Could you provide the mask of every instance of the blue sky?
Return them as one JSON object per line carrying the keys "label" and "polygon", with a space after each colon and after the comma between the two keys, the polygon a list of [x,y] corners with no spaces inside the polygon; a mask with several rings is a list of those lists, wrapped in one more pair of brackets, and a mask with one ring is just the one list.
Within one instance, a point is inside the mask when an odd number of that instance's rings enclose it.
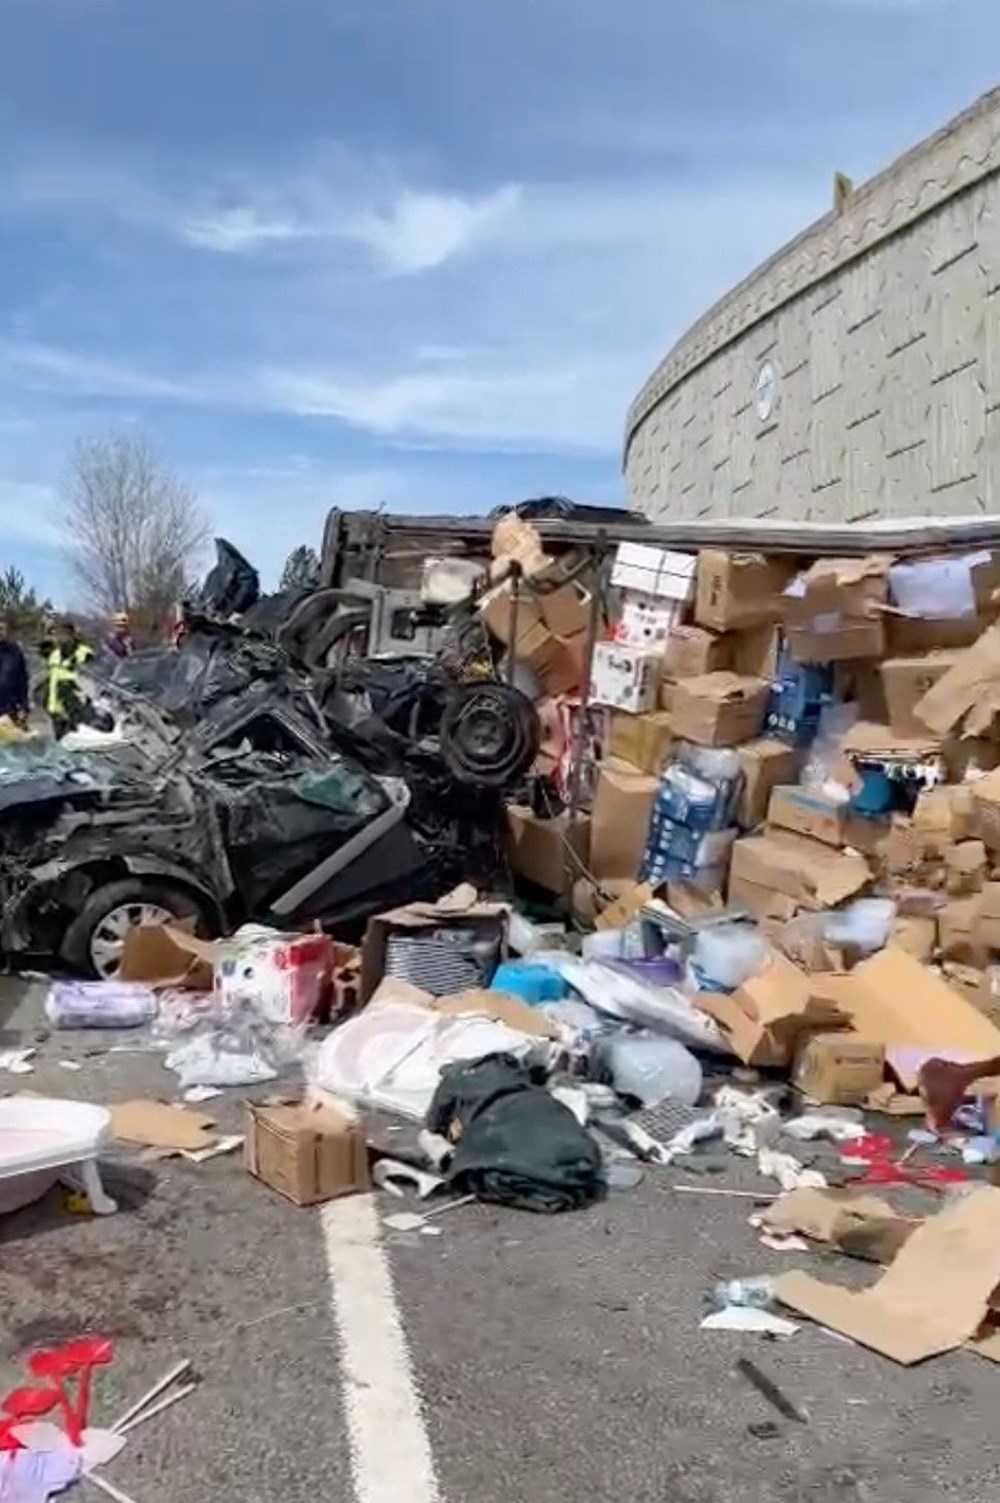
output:
{"label": "blue sky", "polygon": [[828,206],[834,169],[864,178],[999,81],[1000,3],[984,0],[443,0],[0,0],[0,554],[65,603],[73,593],[59,548],[58,493],[74,438],[137,424],[197,489],[212,520],[272,577],[297,541],[317,542],[330,504],[462,512],[553,491],[592,501],[623,500],[619,442],[627,402],[671,342],[709,301]]}

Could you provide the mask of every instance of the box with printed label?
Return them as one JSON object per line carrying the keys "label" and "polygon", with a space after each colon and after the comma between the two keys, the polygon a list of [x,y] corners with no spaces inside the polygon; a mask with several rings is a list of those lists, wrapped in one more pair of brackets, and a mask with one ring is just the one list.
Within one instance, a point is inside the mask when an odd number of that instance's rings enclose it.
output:
{"label": "box with printed label", "polygon": [[797,786],[782,786],[774,789],[768,809],[767,824],[818,840],[827,845],[838,848],[845,845],[849,806],[843,803],[836,803],[817,792]]}
{"label": "box with printed label", "polygon": [[697,560],[695,556],[645,544],[623,542],[618,545],[610,582],[615,588],[632,590],[680,603],[688,602],[692,597]]}
{"label": "box with printed label", "polygon": [[615,643],[601,642],[595,646],[591,671],[590,697],[596,702],[636,713],[641,713],[655,708],[659,686],[660,656],[642,649],[624,648]]}
{"label": "box with printed label", "polygon": [[620,613],[612,634],[615,641],[623,646],[661,650],[668,639],[672,628],[679,618],[682,608],[679,604],[656,596],[634,591],[624,593]]}
{"label": "box with printed label", "polygon": [[793,1083],[807,1099],[818,1104],[841,1105],[862,1105],[872,1091],[882,1084],[885,1068],[885,1047],[880,1043],[867,1041],[849,1033],[825,1032],[810,1037],[801,1044],[796,1056],[792,1077]]}

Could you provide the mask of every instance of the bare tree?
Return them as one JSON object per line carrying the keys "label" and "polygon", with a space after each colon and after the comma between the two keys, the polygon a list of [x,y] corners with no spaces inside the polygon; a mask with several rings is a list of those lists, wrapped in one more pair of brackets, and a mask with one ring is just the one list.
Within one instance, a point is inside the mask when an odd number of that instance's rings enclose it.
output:
{"label": "bare tree", "polygon": [[127,611],[141,632],[159,632],[172,604],[181,597],[192,563],[209,536],[207,521],[192,490],[166,466],[148,439],[140,434],[125,432],[79,441],[72,455],[65,491],[64,518],[73,570],[94,609],[104,613]]}

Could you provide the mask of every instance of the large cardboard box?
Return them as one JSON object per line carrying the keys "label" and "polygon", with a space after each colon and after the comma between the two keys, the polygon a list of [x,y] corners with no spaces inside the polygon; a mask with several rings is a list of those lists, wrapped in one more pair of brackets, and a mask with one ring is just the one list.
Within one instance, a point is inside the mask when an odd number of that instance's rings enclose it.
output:
{"label": "large cardboard box", "polygon": [[363,1129],[327,1104],[299,1102],[272,1106],[248,1104],[245,1148],[247,1168],[251,1174],[299,1206],[309,1206],[370,1188],[367,1148]]}
{"label": "large cardboard box", "polygon": [[811,1102],[834,1105],[863,1105],[870,1092],[881,1086],[885,1068],[885,1050],[882,1044],[861,1039],[851,1034],[837,1031],[817,1034],[801,1043],[796,1056],[792,1077],[793,1084]]}
{"label": "large cardboard box", "polygon": [[865,859],[856,853],[835,850],[817,841],[786,832],[769,832],[765,834],[745,837],[734,844],[730,876],[785,896],[801,907],[814,911],[834,906],[861,891],[871,878]]}
{"label": "large cardboard box", "polygon": [[848,660],[880,657],[884,651],[884,631],[881,620],[846,622],[823,629],[810,625],[787,625],[784,638],[793,661],[805,664],[824,664]]}
{"label": "large cardboard box", "polygon": [[658,780],[614,759],[604,764],[599,775],[591,817],[591,839],[590,864],[593,875],[599,880],[610,878],[637,879],[645,850],[653,804],[659,785]]}
{"label": "large cardboard box", "polygon": [[578,868],[571,858],[567,860],[567,846],[586,866],[589,841],[589,819],[578,816],[574,825],[567,810],[551,819],[540,819],[528,806],[512,805],[506,809],[506,847],[511,870],[517,875],[551,893],[561,894],[568,889],[579,874]]}
{"label": "large cardboard box", "polygon": [[971,784],[972,802],[971,833],[993,851],[1000,852],[1000,768]]}
{"label": "large cardboard box", "polygon": [[779,786],[773,791],[768,809],[768,825],[815,839],[831,847],[839,848],[847,843],[846,832],[849,820],[849,806],[835,802],[820,793],[798,786]]}
{"label": "large cardboard box", "polygon": [[656,707],[660,675],[660,654],[642,649],[623,647],[616,643],[602,642],[595,646],[591,668],[590,697],[594,702],[634,713],[643,713]]}
{"label": "large cardboard box", "polygon": [[386,973],[387,947],[392,933],[402,933],[412,938],[436,929],[454,929],[476,935],[477,942],[483,950],[492,947],[500,959],[505,957],[510,910],[506,904],[480,900],[474,887],[466,882],[434,902],[416,902],[369,918],[361,948],[361,967],[359,998],[362,1004],[368,1001]]}
{"label": "large cardboard box", "polygon": [[675,736],[707,746],[734,746],[758,736],[764,720],[769,689],[767,684],[757,679],[742,677],[726,670],[677,682],[671,711]]}
{"label": "large cardboard box", "polygon": [[693,555],[676,552],[652,545],[624,542],[618,544],[610,582],[617,588],[635,591],[683,604],[692,598],[697,560]]}
{"label": "large cardboard box", "polygon": [[947,849],[954,844],[968,839],[971,834],[973,822],[973,793],[971,785],[942,785],[919,793],[912,815],[913,828],[925,839],[928,847],[939,857],[943,857]]}
{"label": "large cardboard box", "polygon": [[764,820],[772,791],[776,786],[792,782],[797,774],[800,759],[798,751],[783,742],[768,737],[743,743],[737,750],[744,780],[737,816],[738,823],[745,829],[750,829]]}
{"label": "large cardboard box", "polygon": [[716,549],[702,549],[698,556],[695,618],[698,624],[716,631],[725,631],[779,621],[782,613],[782,593],[795,572],[795,563],[752,553],[734,553]]}
{"label": "large cardboard box", "polygon": [[634,591],[626,591],[623,596],[620,615],[612,631],[613,640],[623,646],[662,651],[668,639],[671,630],[679,620],[684,607],[676,602]]}
{"label": "large cardboard box", "polygon": [[543,625],[540,607],[536,596],[523,585],[519,587],[515,612],[513,583],[508,580],[488,592],[483,598],[480,605],[480,615],[491,633],[505,646],[511,646],[512,626],[516,632],[517,640],[516,656],[521,657],[522,644],[529,646],[538,640],[538,630]]}
{"label": "large cardboard box", "polygon": [[612,756],[649,775],[658,775],[673,738],[671,717],[663,711],[654,711],[638,715],[616,710],[613,717],[610,750]]}
{"label": "large cardboard box", "polygon": [[923,734],[927,729],[915,714],[914,707],[955,664],[959,656],[957,651],[941,651],[922,655],[887,658],[881,665],[881,676],[889,722],[893,729],[905,734]]}
{"label": "large cardboard box", "polygon": [[744,910],[760,922],[770,921],[789,922],[799,911],[800,905],[794,898],[731,872],[728,885],[728,902],[731,907]]}
{"label": "large cardboard box", "polygon": [[958,654],[953,665],[919,701],[914,710],[917,720],[943,736],[959,728],[965,735],[980,736],[988,731],[1000,706],[1000,624],[988,628],[975,644]]}
{"label": "large cardboard box", "polygon": [[891,612],[885,616],[886,645],[889,656],[908,656],[938,650],[953,650],[971,646],[991,623],[988,615],[969,615],[957,618],[939,618],[917,617]]}
{"label": "large cardboard box", "polygon": [[579,634],[575,637],[561,638],[552,633],[542,622],[529,629],[523,638],[518,630],[519,644],[516,657],[535,674],[549,697],[576,692],[584,681],[586,669],[586,634]]}
{"label": "large cardboard box", "polygon": [[663,671],[665,676],[676,681],[700,676],[730,667],[731,636],[714,633],[695,625],[679,625],[672,629],[667,639],[664,656]]}
{"label": "large cardboard box", "polygon": [[975,929],[977,938],[989,952],[1000,951],[1000,882],[990,882],[985,884],[979,897]]}
{"label": "large cardboard box", "polygon": [[830,663],[844,660],[883,656],[885,643],[882,611],[887,600],[889,555],[871,555],[862,559],[822,558],[796,577],[783,596],[787,648],[795,662]]}
{"label": "large cardboard box", "polygon": [[718,1021],[725,1031],[728,1042],[739,1059],[747,1065],[784,1066],[791,1062],[798,1039],[804,1031],[837,1020],[837,1010],[826,1001],[813,999],[809,979],[782,954],[774,952],[762,967],[732,994],[700,993],[697,1000],[700,1008]]}
{"label": "large cardboard box", "polygon": [[[542,580],[536,598],[543,622],[556,637],[569,638],[585,633],[588,627],[591,613],[591,596],[578,582],[558,583]],[[546,587],[551,582],[553,587]]]}

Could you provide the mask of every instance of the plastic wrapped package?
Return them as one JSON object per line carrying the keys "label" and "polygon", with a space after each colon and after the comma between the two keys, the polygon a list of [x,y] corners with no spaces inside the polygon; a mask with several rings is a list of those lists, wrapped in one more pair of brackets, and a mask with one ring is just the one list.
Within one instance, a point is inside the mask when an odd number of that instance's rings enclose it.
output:
{"label": "plastic wrapped package", "polygon": [[824,923],[824,937],[828,942],[869,955],[881,950],[888,942],[896,915],[896,904],[892,899],[861,898],[828,915]]}
{"label": "plastic wrapped package", "polygon": [[306,1036],[305,1029],[277,1024],[244,997],[225,998],[217,994],[198,994],[201,1003],[185,1008],[179,1005],[170,1010],[171,1023],[161,1029],[161,1037],[169,1037],[168,1028],[172,1028],[176,1045],[163,1060],[167,1068],[177,1072],[182,1089],[197,1085],[218,1087],[250,1085],[271,1080],[302,1060]]}
{"label": "plastic wrapped package", "polygon": [[690,1051],[677,1041],[647,1032],[633,1033],[621,1029],[604,1044],[601,1059],[610,1073],[615,1090],[620,1094],[637,1099],[645,1106],[653,1106],[669,1098],[691,1108],[696,1105],[701,1094],[703,1079],[701,1067]]}
{"label": "plastic wrapped package", "polygon": [[693,956],[693,965],[700,987],[707,990],[731,992],[739,987],[764,964],[770,949],[769,943],[752,924],[732,923],[714,926],[703,930],[697,935]]}
{"label": "plastic wrapped package", "polygon": [[842,762],[841,743],[858,719],[858,705],[852,702],[826,704],[821,713],[815,739],[800,779],[802,786],[812,789],[837,802],[849,803],[852,792],[834,776],[834,771]]}
{"label": "plastic wrapped package", "polygon": [[892,603],[908,615],[935,620],[952,620],[974,615],[976,607],[971,571],[975,566],[989,563],[991,556],[987,550],[967,554],[902,562],[891,565],[889,572],[889,584]]}
{"label": "plastic wrapped package", "polygon": [[682,992],[673,986],[652,983],[636,976],[626,964],[591,960],[585,961],[550,951],[545,957],[547,963],[558,969],[576,993],[601,1014],[673,1037],[693,1047],[724,1055],[732,1053],[718,1024],[694,1006]]}
{"label": "plastic wrapped package", "polygon": [[658,885],[668,881],[698,881],[703,886],[718,886],[725,877],[732,846],[739,832],[736,828],[702,834],[690,831],[684,826],[665,821],[657,822],[654,817],[640,874],[642,880]]}
{"label": "plastic wrapped package", "polygon": [[654,805],[654,820],[658,817],[703,833],[723,829],[731,822],[741,778],[739,761],[733,752],[724,750],[713,757],[695,757],[688,754],[713,751],[706,748],[686,748],[664,771]]}
{"label": "plastic wrapped package", "polygon": [[92,982],[72,981],[56,981],[51,984],[45,1003],[45,1016],[54,1028],[122,1029],[138,1027],[150,1023],[157,1013],[157,997],[152,988],[139,984],[104,980]]}

